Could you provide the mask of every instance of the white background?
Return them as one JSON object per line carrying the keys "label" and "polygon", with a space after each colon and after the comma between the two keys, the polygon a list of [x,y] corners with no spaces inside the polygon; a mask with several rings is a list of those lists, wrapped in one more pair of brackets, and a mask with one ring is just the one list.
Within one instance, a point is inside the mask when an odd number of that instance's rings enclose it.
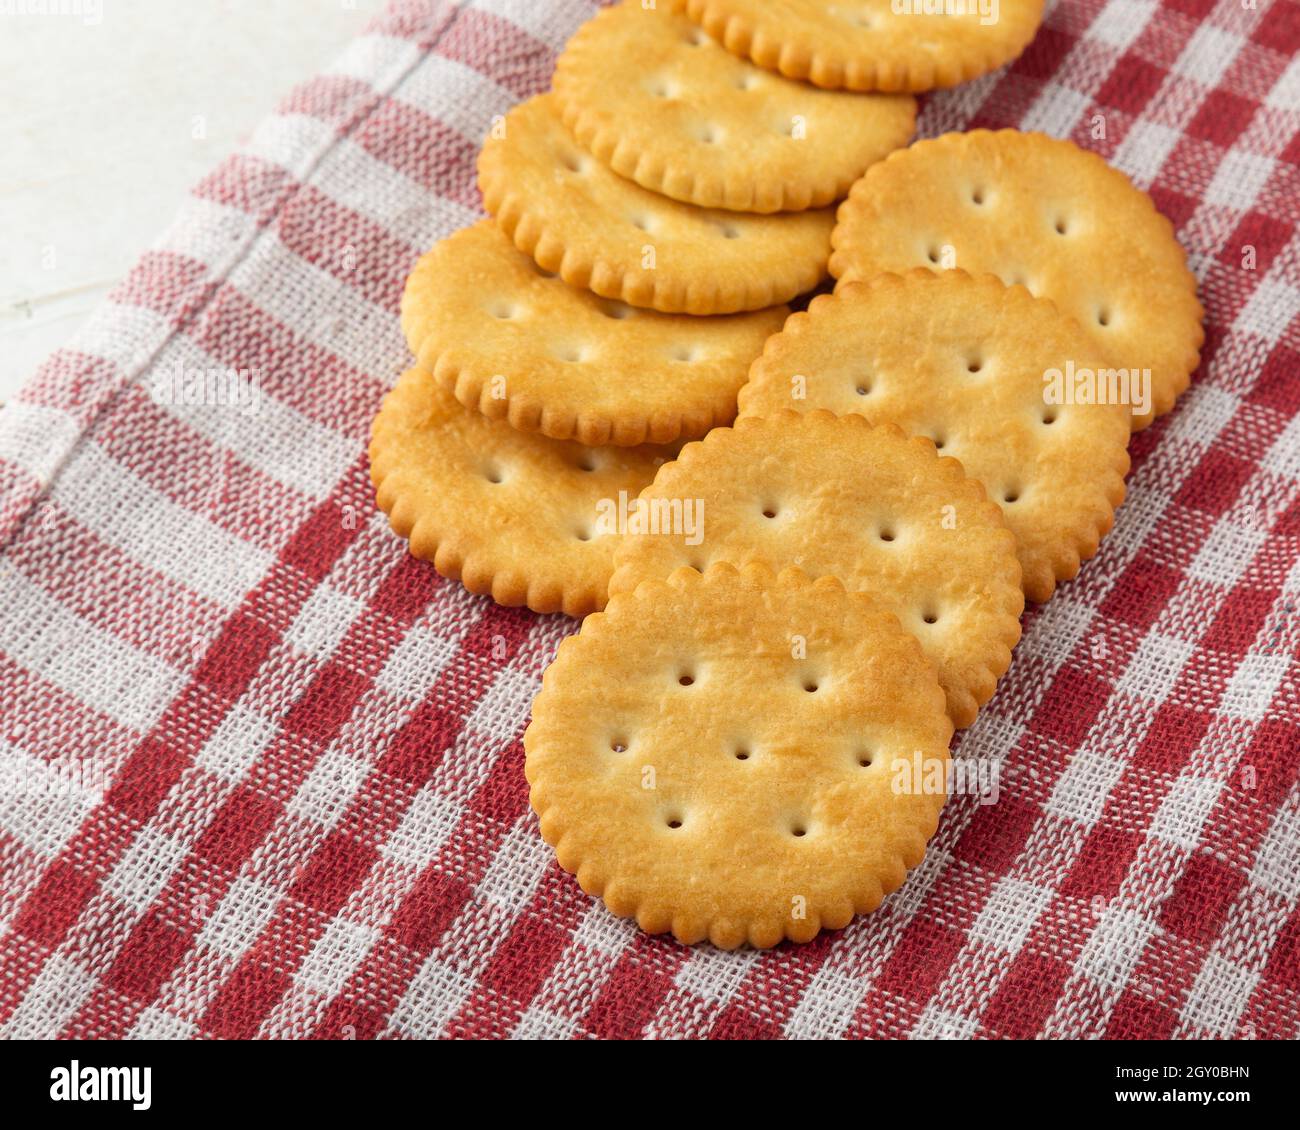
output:
{"label": "white background", "polygon": [[[7,400],[52,350],[66,343],[96,304],[164,228],[191,186],[240,143],[294,85],[325,66],[383,5],[382,0],[0,0],[0,404]],[[44,5],[52,14],[21,14]]]}

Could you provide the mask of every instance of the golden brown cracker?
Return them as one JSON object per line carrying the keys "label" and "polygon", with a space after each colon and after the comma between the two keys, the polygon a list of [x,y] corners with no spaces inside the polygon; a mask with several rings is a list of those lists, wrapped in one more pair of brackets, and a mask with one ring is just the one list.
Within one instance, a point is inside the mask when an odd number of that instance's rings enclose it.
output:
{"label": "golden brown cracker", "polygon": [[749,417],[685,447],[676,461],[664,465],[640,498],[642,526],[630,529],[617,552],[610,593],[628,591],[642,580],[665,576],[684,564],[699,569],[721,560],[741,566],[757,559],[778,568],[792,564],[815,576],[837,576],[852,590],[873,593],[914,634],[935,666],[955,725],[968,726],[1010,663],[1010,650],[1019,638],[1023,595],[1014,537],[978,482],[966,477],[958,461],[938,457],[928,440],[907,438],[895,425],[872,426],[861,416],[838,417],[821,410],[800,414],[786,409],[765,418]]}
{"label": "golden brown cracker", "polygon": [[524,741],[531,803],[562,868],[576,875],[583,889],[651,933],[671,932],[686,944],[708,939],[720,947],[771,946],[785,938],[802,942],[875,908],[921,860],[943,804],[951,727],[935,677],[916,642],[874,599],[845,592],[839,581],[750,565],[741,572],[723,563],[702,576],[687,569],[618,597],[562,644],[544,679]]}
{"label": "golden brown cracker", "polygon": [[559,119],[553,95],[547,93],[516,106],[487,140],[478,161],[479,184],[486,206],[518,248],[574,286],[585,287],[604,297],[671,313],[722,314],[777,306],[816,285],[825,275],[833,216],[829,209],[765,215],[697,208],[649,191],[620,176],[580,147]]}
{"label": "golden brown cracker", "polygon": [[992,273],[1009,285],[1022,284],[1035,296],[1049,298],[1088,331],[1113,367],[1126,371],[1135,431],[1171,409],[1196,368],[1204,336],[1195,282],[1169,220],[1119,171],[1071,143],[1035,133],[977,130],[919,142],[870,168],[840,208],[830,269],[842,281],[865,281],[880,273],[906,271],[917,266],[957,267],[973,274]]}
{"label": "golden brown cracker", "polygon": [[805,80],[820,87],[858,91],[922,91],[956,85],[992,71],[1018,57],[1032,39],[1042,19],[1043,0],[808,0],[671,0],[730,51],[793,79]]}
{"label": "golden brown cracker", "polygon": [[770,73],[727,52],[686,17],[663,4],[647,8],[638,0],[628,0],[602,11],[577,31],[558,60],[553,86],[563,119],[579,142],[618,173],[653,191],[699,206],[762,213],[822,207],[840,198],[868,166],[911,139],[916,113],[915,99],[908,95],[865,95],[823,90]]}
{"label": "golden brown cracker", "polygon": [[1007,288],[993,276],[974,278],[957,269],[936,274],[920,268],[904,276],[882,275],[867,283],[842,284],[834,296],[821,296],[769,340],[740,395],[741,415],[765,416],[786,408],[860,414],[875,423],[895,423],[907,434],[925,436],[982,484],[1016,536],[1025,592],[1032,600],[1046,601],[1059,581],[1073,577],[1113,524],[1114,510],[1124,497],[1130,410],[1120,403],[1061,403],[1058,390],[1069,375],[1085,383],[1070,385],[1087,393],[1086,380],[1105,379],[1107,361],[1091,337],[1047,300],[1033,298],[1023,287]]}
{"label": "golden brown cracker", "polygon": [[490,219],[445,238],[420,260],[408,279],[402,301],[402,327],[421,368],[429,369],[467,407],[523,430],[593,446],[671,443],[680,437],[695,438],[735,417],[737,391],[768,336],[780,328],[788,307],[712,318],[663,314],[604,299],[541,271],[531,258],[518,251]]}
{"label": "golden brown cracker", "polygon": [[415,556],[432,562],[440,574],[461,581],[472,593],[489,595],[500,604],[579,616],[604,606],[618,529],[604,520],[604,504],[644,487],[673,449],[647,447],[594,449],[526,433],[463,408],[428,372],[414,367],[401,377],[374,421],[370,446],[371,475],[379,505]]}

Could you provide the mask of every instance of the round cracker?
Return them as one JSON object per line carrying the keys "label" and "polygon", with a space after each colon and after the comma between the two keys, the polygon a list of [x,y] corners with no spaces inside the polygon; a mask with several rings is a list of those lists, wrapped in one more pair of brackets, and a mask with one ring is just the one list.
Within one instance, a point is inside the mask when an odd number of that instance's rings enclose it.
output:
{"label": "round cracker", "polygon": [[820,296],[769,340],[739,397],[741,416],[765,416],[786,408],[860,414],[875,423],[895,423],[908,435],[925,436],[982,484],[1016,537],[1025,593],[1036,602],[1049,599],[1058,581],[1072,579],[1112,526],[1115,508],[1123,500],[1128,467],[1129,411],[1123,404],[1060,403],[1046,376],[1103,370],[1107,362],[1091,337],[1047,300],[1034,298],[1022,287],[1008,288],[992,276],[973,278],[959,269],[936,274],[921,268],[904,276],[882,275],[867,283],[846,283],[832,296]]}
{"label": "round cracker", "polygon": [[646,447],[594,449],[523,432],[465,409],[428,372],[414,367],[401,377],[374,420],[369,454],[378,503],[399,535],[409,539],[411,552],[476,594],[489,595],[500,604],[579,616],[604,606],[617,536],[601,519],[601,506],[625,492],[632,496],[649,483],[672,449]]}
{"label": "round cracker", "polygon": [[1150,371],[1149,403],[1131,417],[1135,431],[1171,409],[1198,364],[1203,332],[1195,282],[1169,220],[1124,175],[1093,153],[1038,133],[980,130],[946,135],[898,151],[867,171],[840,208],[830,269],[840,281],[865,281],[878,274],[932,265],[961,268],[973,274],[990,273],[1051,300],[1087,330],[1115,368]]}
{"label": "round cracker", "polygon": [[[641,497],[647,533],[629,532],[618,549],[610,593],[628,591],[642,580],[665,576],[684,564],[699,569],[720,560],[743,565],[755,560],[840,578],[850,590],[872,592],[917,638],[935,666],[955,724],[968,727],[1010,663],[1024,601],[1015,538],[979,483],[966,477],[957,460],[938,457],[930,441],[908,438],[894,425],[871,426],[862,416],[837,417],[824,409],[802,414],[787,409],[765,418],[747,417],[684,448],[676,461],[664,465]],[[674,521],[673,505],[693,523]]]}
{"label": "round cracker", "polygon": [[[863,95],[821,90],[771,74],[725,51],[686,17],[663,6],[645,8],[639,0],[628,0],[601,12],[577,31],[558,60],[553,86],[564,121],[578,141],[617,172],[648,189],[699,206],[762,213],[822,207],[840,198],[867,167],[912,138],[916,101],[908,95]],[[628,77],[627,58],[636,57],[636,76]]]}
{"label": "round cracker", "polygon": [[515,106],[485,144],[478,161],[478,179],[486,207],[519,248],[572,285],[589,289],[602,296],[670,313],[721,314],[776,306],[815,286],[824,277],[834,216],[830,208],[764,216],[698,208],[647,190],[617,174],[580,147],[558,117],[554,96],[547,94]]}
{"label": "round cracker", "polygon": [[862,91],[920,91],[953,86],[994,70],[1019,56],[1035,35],[1042,18],[1043,0],[1001,0],[983,16],[978,1],[937,6],[922,0],[901,4],[893,0],[673,0],[674,4],[731,51],[792,79],[806,80],[822,88]]}
{"label": "round cracker", "polygon": [[617,598],[563,643],[545,676],[524,741],[531,801],[544,837],[584,890],[651,933],[670,932],[687,944],[708,938],[719,947],[772,946],[784,938],[802,942],[876,908],[921,860],[942,808],[951,729],[939,687],[915,640],[877,602],[826,577],[814,583],[796,569],[775,576],[766,568],[716,565],[703,576],[688,569]]}
{"label": "round cracker", "polygon": [[541,271],[532,259],[518,251],[492,220],[484,220],[443,240],[419,261],[407,281],[402,300],[402,328],[420,367],[430,370],[465,406],[524,430],[592,446],[670,443],[680,437],[695,438],[735,417],[737,392],[766,338],[781,327],[788,307],[710,318],[658,313],[603,299]]}

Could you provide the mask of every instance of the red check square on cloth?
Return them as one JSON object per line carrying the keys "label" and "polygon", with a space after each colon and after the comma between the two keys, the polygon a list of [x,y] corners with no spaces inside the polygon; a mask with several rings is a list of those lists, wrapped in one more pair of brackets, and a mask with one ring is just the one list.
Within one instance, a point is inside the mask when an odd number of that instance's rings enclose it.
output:
{"label": "red check square on cloth", "polygon": [[[730,954],[647,936],[611,915],[557,868],[528,808],[520,740],[543,667],[574,621],[497,608],[411,558],[374,507],[365,454],[369,421],[408,357],[396,316],[404,276],[422,250],[479,214],[473,159],[496,114],[547,86],[556,51],[594,6],[582,0],[476,0],[458,5],[398,0],[330,70],[296,90],[241,151],[199,185],[159,244],[141,259],[74,345],[53,355],[0,417],[0,1031],[10,1037],[1297,1037],[1300,1026],[1300,233],[1300,8],[1291,0],[1060,0],[1026,54],[1007,70],[923,101],[922,136],[975,126],[1038,128],[1098,151],[1150,191],[1187,246],[1207,310],[1205,362],[1173,414],[1134,438],[1130,494],[1102,551],[1046,605],[1030,612],[1011,670],[958,753],[1001,762],[999,802],[954,796],[923,864],[881,910],[807,946]],[[247,369],[255,402],[213,407],[162,394],[184,372]]]}

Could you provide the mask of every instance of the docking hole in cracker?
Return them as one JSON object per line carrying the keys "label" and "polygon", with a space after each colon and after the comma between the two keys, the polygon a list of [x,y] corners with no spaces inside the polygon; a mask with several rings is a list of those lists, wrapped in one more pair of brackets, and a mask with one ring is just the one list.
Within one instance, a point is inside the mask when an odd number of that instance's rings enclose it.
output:
{"label": "docking hole in cracker", "polygon": [[695,207],[647,190],[616,173],[580,146],[560,120],[554,94],[545,94],[515,106],[486,141],[478,161],[478,180],[485,206],[520,250],[532,256],[540,267],[601,296],[670,313],[725,314],[777,306],[814,287],[825,275],[833,217],[832,209],[761,215]]}
{"label": "docking hole in cracker", "polygon": [[801,414],[787,409],[764,418],[748,417],[683,448],[677,460],[662,466],[638,502],[639,523],[629,527],[617,552],[610,593],[631,591],[642,580],[664,577],[683,565],[699,570],[721,560],[740,566],[757,560],[778,568],[794,565],[814,576],[836,576],[851,590],[873,593],[919,641],[936,668],[955,725],[968,727],[1010,663],[1011,649],[1019,639],[1023,597],[1015,538],[979,483],[967,477],[956,460],[938,457],[929,440],[907,437],[894,425],[871,426],[861,415],[839,417],[822,410]]}
{"label": "docking hole in cracker", "polygon": [[882,275],[867,283],[842,284],[833,296],[818,297],[768,342],[739,398],[741,416],[766,416],[786,408],[802,412],[822,408],[840,415],[856,413],[875,423],[894,423],[909,435],[926,437],[982,484],[1016,536],[1025,592],[1034,601],[1046,601],[1059,581],[1072,579],[1112,525],[1115,507],[1124,499],[1130,415],[1122,404],[1101,403],[1088,384],[1110,381],[1106,360],[1091,337],[1046,299],[1034,299],[1023,287],[1007,288],[993,276],[974,278],[959,270],[936,273],[920,268],[904,276]]}
{"label": "docking hole in cracker", "polygon": [[977,130],[919,142],[870,168],[840,207],[830,270],[841,282],[870,280],[874,275],[935,266],[996,275],[1009,285],[1024,285],[1033,296],[1049,298],[1087,331],[1113,368],[1126,374],[1117,386],[1137,431],[1171,410],[1197,365],[1204,336],[1195,282],[1169,220],[1156,210],[1151,198],[1098,156],[1067,142],[1035,133]]}
{"label": "docking hole in cracker", "polygon": [[561,866],[619,916],[634,918],[648,933],[670,932],[685,944],[707,939],[722,948],[772,946],[784,939],[802,942],[876,908],[921,860],[946,798],[947,747],[953,732],[934,673],[915,641],[878,602],[827,577],[814,582],[799,571],[717,565],[702,575],[686,569],[615,598],[562,644],[543,681],[524,740],[531,803]]}
{"label": "docking hole in cracker", "polygon": [[922,91],[953,86],[987,73],[1017,58],[1033,38],[1042,19],[1043,0],[878,0],[692,0],[670,0],[730,51],[789,78],[808,81],[819,87],[857,91]]}
{"label": "docking hole in cracker", "polygon": [[783,306],[751,313],[705,318],[648,311],[599,297],[539,271],[533,260],[516,249],[492,220],[482,221],[439,242],[412,270],[402,300],[402,326],[419,366],[430,371],[464,406],[523,430],[593,446],[671,443],[680,437],[696,438],[734,418],[737,392],[766,338],[779,329],[789,309]]}
{"label": "docking hole in cracker", "polygon": [[674,449],[649,447],[596,449],[526,433],[465,408],[427,372],[416,367],[403,374],[374,421],[369,453],[377,500],[397,534],[409,539],[411,552],[477,595],[489,595],[500,604],[580,616],[604,606],[618,530],[609,513],[619,498],[643,488]]}
{"label": "docking hole in cracker", "polygon": [[[725,51],[686,17],[664,5],[646,8],[640,0],[628,0],[600,12],[578,30],[558,60],[553,86],[563,120],[580,143],[619,174],[652,191],[699,206],[762,213],[820,208],[840,198],[869,165],[911,139],[917,106],[911,95],[866,95],[822,90],[772,74]],[[628,59],[636,59],[634,74],[629,73]]]}

